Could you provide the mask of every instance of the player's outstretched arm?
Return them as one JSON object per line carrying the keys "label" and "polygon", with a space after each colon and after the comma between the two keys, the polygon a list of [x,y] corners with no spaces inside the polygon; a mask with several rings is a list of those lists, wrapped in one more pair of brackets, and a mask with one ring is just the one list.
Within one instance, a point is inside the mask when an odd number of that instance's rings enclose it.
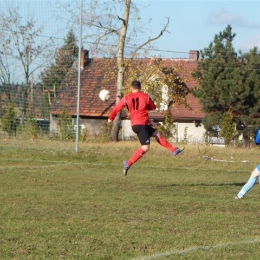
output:
{"label": "player's outstretched arm", "polygon": [[125,101],[123,97],[116,105],[112,110],[109,117],[108,122],[109,123],[111,123],[115,118],[119,111],[123,109],[125,106]]}

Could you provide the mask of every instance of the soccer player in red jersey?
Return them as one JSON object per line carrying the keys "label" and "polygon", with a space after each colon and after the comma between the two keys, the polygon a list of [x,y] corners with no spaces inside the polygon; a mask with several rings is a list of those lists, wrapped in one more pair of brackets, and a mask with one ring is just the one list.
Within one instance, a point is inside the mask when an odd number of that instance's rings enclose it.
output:
{"label": "soccer player in red jersey", "polygon": [[152,127],[150,122],[149,117],[147,110],[155,110],[156,106],[148,94],[141,92],[141,83],[136,80],[131,83],[131,89],[132,93],[125,96],[118,102],[111,112],[110,117],[109,115],[108,123],[111,123],[114,119],[119,111],[125,107],[129,110],[132,129],[137,135],[139,140],[141,144],[141,148],[137,149],[129,160],[124,161],[124,175],[126,176],[129,169],[132,165],[142,157],[145,153],[149,151],[150,145],[150,137],[154,137],[159,144],[167,149],[175,156],[176,156],[184,150],[184,148],[181,149],[177,147],[172,146],[166,139],[162,137],[156,129]]}

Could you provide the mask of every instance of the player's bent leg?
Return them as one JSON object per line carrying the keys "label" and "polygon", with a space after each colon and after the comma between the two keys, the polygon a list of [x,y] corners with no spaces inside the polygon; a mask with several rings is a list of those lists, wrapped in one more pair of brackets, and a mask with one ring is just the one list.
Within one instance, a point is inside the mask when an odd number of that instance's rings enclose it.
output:
{"label": "player's bent leg", "polygon": [[150,145],[143,145],[142,144],[141,149],[145,151],[145,153],[149,151],[150,149]]}
{"label": "player's bent leg", "polygon": [[239,199],[243,198],[250,189],[255,185],[257,177],[259,177],[260,169],[260,163],[253,171],[251,174],[251,175],[248,181],[247,182],[242,188],[235,198],[235,199]]}
{"label": "player's bent leg", "polygon": [[148,151],[150,146],[148,145],[142,145],[142,147],[136,150],[132,156],[128,161],[128,165],[129,167],[136,162]]}
{"label": "player's bent leg", "polygon": [[259,177],[260,169],[260,164],[252,171],[254,172],[252,172],[250,177],[254,177],[255,178]]}
{"label": "player's bent leg", "polygon": [[139,160],[145,153],[149,151],[150,145],[142,145],[141,148],[137,149],[132,156],[128,161],[124,161],[124,175],[126,176],[128,171],[132,164],[133,164]]}
{"label": "player's bent leg", "polygon": [[154,138],[155,136],[156,141],[162,146],[167,149],[171,152],[172,152],[173,155],[176,156],[184,150],[184,148],[181,148],[175,147],[169,143],[166,139],[161,136],[158,131],[155,131],[153,135]]}

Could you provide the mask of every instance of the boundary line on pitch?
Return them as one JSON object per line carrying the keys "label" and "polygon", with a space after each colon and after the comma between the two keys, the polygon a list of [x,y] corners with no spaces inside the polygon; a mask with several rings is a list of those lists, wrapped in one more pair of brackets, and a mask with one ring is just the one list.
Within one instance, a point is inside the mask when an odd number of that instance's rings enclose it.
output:
{"label": "boundary line on pitch", "polygon": [[208,250],[221,248],[231,246],[241,245],[248,244],[253,244],[258,243],[260,242],[260,238],[256,238],[251,240],[246,240],[239,242],[223,243],[211,246],[199,246],[189,247],[182,250],[174,250],[166,251],[161,253],[157,253],[150,255],[133,258],[129,259],[132,260],[146,260],[159,259],[163,257],[167,257],[175,255],[180,255],[195,251],[202,250]]}

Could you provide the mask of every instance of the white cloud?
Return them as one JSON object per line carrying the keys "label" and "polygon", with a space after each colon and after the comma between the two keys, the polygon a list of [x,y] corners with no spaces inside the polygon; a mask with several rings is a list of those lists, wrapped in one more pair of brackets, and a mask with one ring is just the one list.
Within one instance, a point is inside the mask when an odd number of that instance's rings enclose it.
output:
{"label": "white cloud", "polygon": [[253,37],[246,40],[240,44],[240,49],[244,50],[242,51],[247,51],[251,49],[256,46],[257,47],[260,49],[260,34],[256,35]]}
{"label": "white cloud", "polygon": [[229,24],[233,26],[238,26],[247,28],[252,29],[256,29],[260,28],[260,24],[256,24],[246,20],[241,16],[237,14],[230,12],[222,8],[218,11],[212,12],[210,15],[209,20],[212,24],[219,25],[225,25]]}

